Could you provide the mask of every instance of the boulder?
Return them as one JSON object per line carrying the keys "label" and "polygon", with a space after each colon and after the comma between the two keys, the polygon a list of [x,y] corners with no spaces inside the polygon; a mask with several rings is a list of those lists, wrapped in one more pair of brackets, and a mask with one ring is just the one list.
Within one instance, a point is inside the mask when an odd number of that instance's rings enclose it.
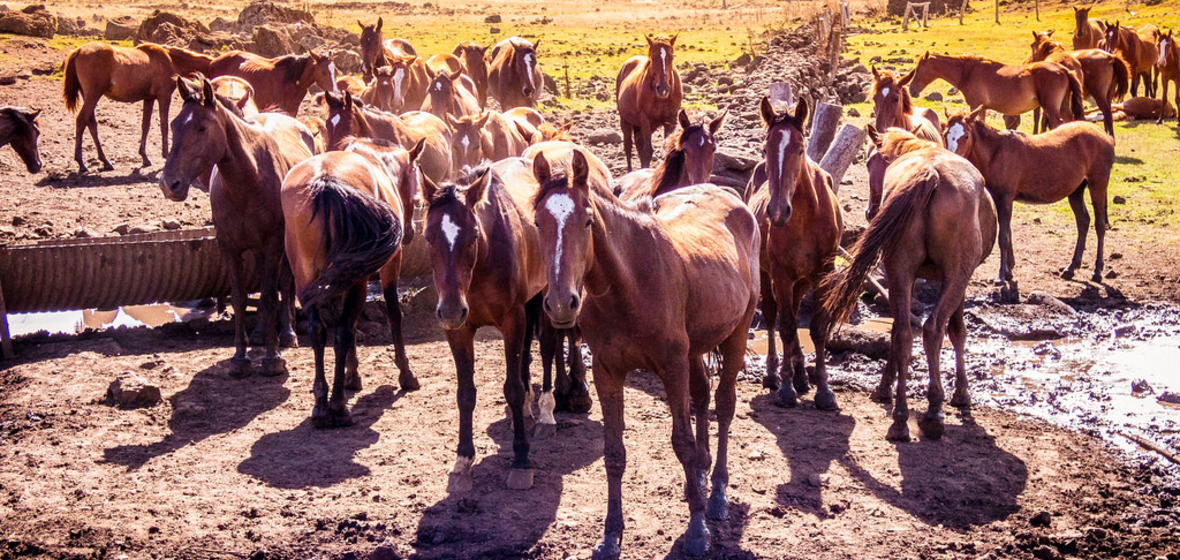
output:
{"label": "boulder", "polygon": [[107,393],[109,403],[124,409],[132,408],[151,407],[161,402],[161,393],[159,387],[152,385],[145,379],[129,371],[118,374],[116,379],[109,385]]}
{"label": "boulder", "polygon": [[271,23],[286,24],[300,22],[314,25],[314,16],[309,12],[284,6],[276,3],[264,0],[257,0],[248,5],[239,13],[237,23],[240,29],[250,29],[265,24]]}
{"label": "boulder", "polygon": [[863,354],[873,359],[887,359],[890,348],[890,334],[853,326],[846,326],[834,331],[827,344],[827,349],[831,352],[845,352],[850,351]]}
{"label": "boulder", "polygon": [[251,52],[267,57],[276,57],[292,53],[295,49],[293,41],[285,28],[278,26],[267,24],[255,27],[253,35],[254,44]]}
{"label": "boulder", "polygon": [[[189,20],[173,13],[156,10],[153,14],[141,22],[135,34],[134,43],[152,42],[180,46],[186,45],[196,36],[209,33],[209,29],[197,20]],[[168,24],[163,30],[157,29]]]}
{"label": "boulder", "polygon": [[134,38],[140,23],[130,16],[123,16],[111,20],[107,20],[104,36],[106,40],[116,41],[129,40]]}
{"label": "boulder", "polygon": [[58,30],[58,18],[47,11],[43,5],[30,5],[18,12],[7,12],[0,14],[0,32],[21,35],[45,38],[52,38]]}
{"label": "boulder", "polygon": [[341,49],[332,53],[332,60],[339,73],[350,74],[355,74],[361,72],[362,60],[359,54],[351,50]]}
{"label": "boulder", "polygon": [[617,145],[622,143],[622,136],[620,131],[616,130],[603,128],[591,132],[587,137],[589,142],[593,144],[604,144]]}

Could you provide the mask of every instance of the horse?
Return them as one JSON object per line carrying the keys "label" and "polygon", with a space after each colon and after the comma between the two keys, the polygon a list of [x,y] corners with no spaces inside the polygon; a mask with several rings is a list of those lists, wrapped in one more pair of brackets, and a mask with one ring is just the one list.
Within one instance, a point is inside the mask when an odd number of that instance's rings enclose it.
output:
{"label": "horse", "polygon": [[417,161],[424,175],[434,181],[443,181],[450,177],[453,169],[451,151],[452,135],[446,123],[428,113],[416,111],[401,116],[372,108],[353,98],[350,93],[345,92],[343,97],[327,93],[324,98],[328,108],[326,123],[328,133],[327,144],[330,149],[341,149],[348,137],[374,138],[394,142],[401,146],[413,146],[420,140],[425,139],[424,151]]}
{"label": "horse", "polygon": [[338,91],[347,91],[365,104],[384,111],[392,110],[394,91],[392,76],[392,68],[388,66],[382,66],[375,71],[372,79],[367,85],[357,76],[346,76],[336,81]]}
{"label": "horse", "polygon": [[[1114,136],[1113,119],[1110,105],[1113,99],[1121,98],[1127,93],[1130,77],[1130,70],[1125,60],[1118,56],[1099,49],[1090,49],[1066,52],[1061,44],[1052,40],[1053,29],[1046,32],[1033,32],[1034,40],[1030,46],[1031,51],[1028,63],[1045,60],[1059,63],[1081,78],[1086,93],[1093,98],[1104,118],[1104,129],[1109,135]],[[1039,119],[1039,109],[1034,111],[1034,120]]]}
{"label": "horse", "polygon": [[[147,43],[131,48],[112,46],[103,42],[91,42],[74,50],[66,57],[63,80],[63,99],[68,110],[77,111],[74,155],[81,174],[89,171],[82,157],[82,135],[88,127],[104,170],[112,170],[113,166],[106,157],[98,138],[95,108],[102,96],[125,103],[143,102],[143,114],[139,152],[144,168],[151,165],[146,148],[154,101],[158,106],[161,134],[161,154],[166,157],[168,150],[168,119],[172,94],[176,87],[175,76],[196,72],[207,73],[212,58],[175,47],[168,47]],[[84,100],[78,109],[79,93]]]}
{"label": "horse", "polygon": [[300,104],[313,84],[317,85],[326,92],[337,92],[336,68],[330,57],[309,51],[299,55],[286,55],[270,59],[245,51],[229,51],[214,59],[209,65],[209,77],[229,75],[241,77],[251,84],[255,91],[257,105],[264,110],[278,110],[291,116],[297,115]]}
{"label": "horse", "polygon": [[[355,371],[355,329],[366,300],[368,278],[379,270],[387,304],[397,307],[397,282],[400,275],[403,230],[413,228],[401,220],[404,210],[398,181],[380,160],[367,151],[334,151],[312,157],[292,167],[283,181],[280,195],[285,226],[284,242],[301,306],[308,312],[308,329],[315,358],[313,426],[320,429],[351,426],[354,422],[346,404],[346,365],[349,361],[359,386],[359,377]],[[334,327],[335,370],[330,399],[324,369],[324,351],[329,323]],[[419,385],[408,369],[402,370],[402,388],[415,390]],[[396,338],[400,339],[400,313],[398,309],[396,320],[391,320]],[[407,388],[406,374],[414,383]]]}
{"label": "horse", "polygon": [[[1166,35],[1161,35],[1157,46],[1159,53],[1156,63],[1161,89],[1161,106],[1166,105],[1169,81],[1175,84],[1176,89],[1174,94],[1176,105],[1180,107],[1180,50],[1173,37],[1173,33],[1170,29]],[[1164,111],[1160,111],[1160,116],[1156,119],[1157,124],[1162,123],[1164,116]],[[1177,122],[1180,124],[1180,117]]]}
{"label": "horse", "polygon": [[672,59],[676,35],[668,38],[645,35],[648,45],[647,56],[635,56],[628,59],[618,73],[616,84],[616,99],[622,132],[628,172],[632,171],[631,156],[633,141],[636,145],[641,167],[650,167],[653,150],[650,136],[656,127],[663,126],[666,137],[675,125],[682,100],[681,79]]}
{"label": "horse", "polygon": [[851,263],[847,269],[829,274],[822,282],[830,288],[820,304],[835,320],[833,324],[847,322],[865,281],[880,257],[884,263],[892,314],[890,358],[873,398],[886,404],[892,401],[891,390],[896,379],[896,401],[886,439],[896,441],[909,441],[907,388],[912,352],[912,329],[909,318],[912,293],[917,277],[942,282],[937,304],[921,330],[929,370],[928,409],[918,422],[923,437],[939,439],[946,431],[941,408],[945,397],[940,372],[940,354],[944,333],[948,335],[956,355],[956,380],[951,406],[970,407],[965,364],[966,329],[963,316],[965,292],[974,271],[990,253],[996,240],[996,209],[984,186],[984,177],[969,162],[933,142],[920,139],[908,131],[892,128],[881,138],[870,125],[870,137],[889,165],[885,180],[886,196],[880,213],[870,223],[853,248]]}
{"label": "horse", "polygon": [[[246,300],[244,253],[252,252],[256,264],[254,269],[260,281],[259,321],[266,351],[260,374],[275,377],[287,370],[278,350],[279,345],[293,346],[297,343],[292,327],[293,296],[288,267],[284,264],[283,230],[284,226],[280,195],[281,182],[290,168],[312,156],[314,141],[309,131],[295,119],[281,114],[268,115],[264,126],[247,122],[234,104],[216,97],[210,81],[201,77],[199,84],[191,84],[183,77],[177,77],[177,83],[184,105],[172,123],[173,143],[159,181],[164,197],[177,202],[186,200],[190,184],[214,170],[210,186],[210,201],[219,250],[230,271],[236,350],[231,362],[230,376],[243,377],[252,374],[252,365],[246,354],[245,310]],[[278,300],[280,285],[284,291],[285,309],[279,309]]]}
{"label": "horse", "polygon": [[393,87],[393,97],[391,103],[390,111],[397,112],[420,109],[427,96],[428,88],[434,75],[423,59],[414,55],[395,56],[388,61],[391,70]]}
{"label": "horse", "polygon": [[1108,52],[1118,54],[1128,63],[1131,71],[1131,79],[1130,92],[1132,96],[1137,95],[1139,83],[1142,79],[1146,96],[1155,97],[1156,81],[1152,74],[1158,55],[1159,28],[1152,24],[1144,24],[1133,29],[1122,27],[1117,19],[1114,23],[1106,22],[1102,49]]}
{"label": "horse", "polygon": [[1065,68],[1053,62],[1041,62],[1019,65],[1008,65],[973,55],[955,56],[932,54],[927,51],[919,58],[909,85],[910,95],[917,96],[930,83],[937,79],[943,79],[961,91],[968,106],[973,109],[982,106],[1010,116],[1018,116],[1039,107],[1043,108],[1052,129],[1064,121],[1060,111],[1068,97],[1074,120],[1084,119],[1081,83]]}
{"label": "horse", "polygon": [[580,153],[587,162],[590,169],[590,175],[589,184],[594,190],[614,196],[613,177],[609,169],[601,159],[581,145],[567,141],[543,141],[531,145],[523,152],[522,157],[531,161],[543,156],[551,166],[558,165],[568,168],[572,163],[574,151]]}
{"label": "horse", "polygon": [[616,194],[625,201],[632,201],[646,196],[655,197],[680,187],[710,182],[716,145],[716,134],[725,121],[727,113],[723,112],[708,123],[693,125],[685,110],[681,109],[678,116],[679,130],[667,139],[666,156],[655,169],[640,169],[627,174],[620,178],[616,186]]}
{"label": "horse", "polygon": [[427,66],[433,74],[445,72],[450,73],[461,73],[463,69],[463,64],[457,56],[449,53],[439,53],[425,60]]}
{"label": "horse", "polygon": [[490,65],[488,69],[488,94],[500,103],[502,111],[518,107],[534,107],[543,89],[543,79],[537,60],[537,52],[540,41],[532,43],[522,38],[514,36],[501,41],[494,46],[490,55]]}
{"label": "horse", "polygon": [[441,71],[435,75],[428,88],[428,94],[421,106],[421,110],[432,114],[443,120],[448,116],[467,116],[478,115],[481,110],[478,102],[475,96],[461,80],[462,75],[461,70],[453,73]]}
{"label": "horse", "polygon": [[1105,229],[1107,224],[1107,189],[1115,156],[1113,139],[1089,123],[1069,123],[1051,131],[1036,135],[994,130],[986,124],[986,108],[968,114],[957,114],[949,120],[946,135],[946,148],[968,159],[983,175],[998,210],[1001,264],[998,284],[1013,281],[1014,256],[1011,233],[1012,208],[1014,200],[1029,204],[1049,204],[1067,197],[1077,225],[1077,241],[1071,262],[1061,274],[1064,279],[1072,279],[1081,262],[1090,219],[1083,202],[1087,188],[1095,215],[1097,252],[1092,280],[1101,283],[1102,277]]}
{"label": "horse", "polygon": [[41,113],[41,109],[33,110],[22,107],[3,105],[0,109],[0,147],[10,144],[26,166],[29,173],[36,173],[40,171],[42,166],[39,154],[38,143],[40,129],[38,117]]}
{"label": "horse", "polygon": [[1072,42],[1073,50],[1095,49],[1099,47],[1105,35],[1105,27],[1101,21],[1096,19],[1092,19],[1088,17],[1091,7],[1083,7],[1085,8],[1074,7],[1075,23],[1075,28],[1073,32]]}
{"label": "horse", "polygon": [[382,34],[383,20],[380,16],[374,25],[365,25],[358,20],[357,23],[361,30],[359,42],[361,50],[362,68],[362,75],[366,81],[370,80],[378,68],[389,64],[391,59],[408,55],[418,56],[415,49],[406,39],[396,38],[384,41]]}
{"label": "horse", "polygon": [[[764,97],[760,104],[760,114],[767,133],[764,149],[765,183],[755,177],[747,201],[758,220],[761,232],[760,245],[762,315],[768,331],[767,371],[762,386],[777,391],[775,405],[795,408],[798,396],[810,388],[798,337],[797,314],[804,296],[810,291],[814,302],[826,297],[820,279],[832,270],[843,232],[843,215],[835,195],[831,176],[806,156],[804,132],[809,105],[801,99],[792,111],[776,113],[769,98]],[[835,410],[837,406],[826,372],[826,348],[829,318],[821,307],[815,305],[810,325],[810,334],[816,349],[815,366],[811,379],[816,386],[815,407],[821,410]],[[775,341],[775,328],[781,336],[784,352],[781,377]]]}
{"label": "horse", "polygon": [[933,109],[916,107],[906,87],[914,77],[914,70],[899,78],[894,72],[887,70],[879,71],[875,65],[871,68],[874,78],[874,84],[871,90],[871,97],[874,103],[875,125],[880,131],[892,127],[898,127],[907,130],[914,130],[922,138],[941,143],[942,139],[938,115]]}
{"label": "horse", "polygon": [[1121,112],[1125,118],[1136,119],[1157,119],[1161,117],[1168,118],[1177,116],[1176,106],[1166,100],[1144,97],[1133,97],[1111,107],[1116,111]]}
{"label": "horse", "polygon": [[464,74],[470,77],[476,86],[474,92],[481,108],[485,108],[488,96],[488,68],[486,58],[487,48],[469,40],[459,41],[451,53],[461,61]]}
{"label": "horse", "polygon": [[520,156],[530,144],[518,127],[501,113],[493,110],[486,110],[478,115],[469,115],[458,117],[448,114],[446,119],[453,132],[452,148],[455,169],[478,166],[483,160],[498,161],[508,158]]}
{"label": "horse", "polygon": [[[534,173],[540,186],[533,203],[548,283],[543,309],[557,329],[578,324],[592,352],[594,381],[603,412],[604,456],[608,485],[607,511],[603,537],[593,551],[594,558],[618,558],[624,526],[622,507],[622,479],[626,465],[623,399],[626,376],[632,370],[647,369],[662,381],[672,419],[672,447],[685,472],[684,491],[690,514],[683,551],[691,556],[706,554],[710,535],[705,519],[726,519],[727,456],[729,431],[736,404],[735,379],[743,365],[749,329],[758,301],[758,222],[744,203],[729,190],[712,185],[697,185],[680,189],[653,199],[649,210],[627,205],[610,193],[590,186],[590,167],[582,151],[574,150],[567,173],[554,172],[543,154],[533,160]],[[712,493],[705,505],[704,478],[709,466],[709,392],[711,381],[702,356],[718,348],[722,357],[719,383],[716,390],[717,458],[712,474]],[[697,421],[694,441],[692,413]]]}

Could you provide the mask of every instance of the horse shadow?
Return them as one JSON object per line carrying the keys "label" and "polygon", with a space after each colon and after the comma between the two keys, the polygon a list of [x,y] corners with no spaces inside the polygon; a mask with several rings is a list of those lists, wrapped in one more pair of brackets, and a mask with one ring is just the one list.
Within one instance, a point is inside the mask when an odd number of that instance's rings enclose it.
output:
{"label": "horse shadow", "polygon": [[487,432],[500,448],[497,453],[480,458],[473,469],[474,491],[449,495],[423,511],[416,534],[414,559],[455,558],[461,550],[463,558],[511,558],[528,557],[549,528],[557,521],[557,511],[562,501],[564,477],[597,461],[603,454],[602,427],[599,422],[586,419],[586,415],[558,414],[558,430],[556,435],[541,441],[531,440],[530,458],[534,469],[534,486],[526,491],[509,490],[504,483],[512,458],[512,426],[510,420],[503,418],[489,426]]}
{"label": "horse shadow", "polygon": [[48,173],[34,184],[40,187],[65,188],[88,188],[133,185],[145,183],[154,183],[158,180],[150,168],[136,168],[123,175],[116,175],[111,172],[92,172],[85,174],[78,174],[75,170],[64,177]]}
{"label": "horse shadow", "polygon": [[775,493],[776,500],[780,505],[814,515],[821,519],[832,518],[833,513],[824,508],[822,496],[822,482],[820,476],[827,472],[832,462],[849,463],[850,437],[856,423],[852,417],[843,413],[822,411],[812,408],[783,409],[774,405],[775,397],[772,393],[763,393],[751,400],[752,418],[776,436],[778,446],[790,465],[790,478],[778,486]]}
{"label": "horse shadow", "polygon": [[372,392],[357,399],[351,410],[357,424],[341,430],[321,430],[313,427],[310,416],[297,426],[287,431],[265,434],[251,448],[251,456],[239,464],[238,471],[275,488],[296,489],[311,487],[330,487],[341,482],[370,474],[369,468],[352,460],[356,452],[369,447],[380,439],[380,434],[372,427],[395,402],[405,395],[405,391],[397,391],[390,385],[382,385]]}
{"label": "horse shadow", "polygon": [[884,501],[911,514],[930,526],[940,525],[958,531],[1008,518],[1021,509],[1018,500],[1027,485],[1028,470],[1023,460],[996,446],[994,437],[975,421],[968,410],[960,413],[961,425],[948,424],[942,440],[895,443],[901,480],[900,489],[876,480],[872,475],[853,463],[848,464],[849,470],[868,490]]}
{"label": "horse shadow", "polygon": [[198,443],[212,436],[230,432],[248,425],[258,416],[281,405],[290,397],[290,391],[285,385],[286,376],[271,378],[256,376],[240,380],[229,377],[229,358],[196,374],[185,388],[169,398],[173,414],[168,422],[171,432],[160,441],[145,445],[124,445],[106,449],[104,453],[104,461],[126,466],[130,470],[136,470],[154,458],[171,453],[189,445]]}
{"label": "horse shadow", "polygon": [[[754,560],[762,557],[740,548],[741,538],[748,524],[750,505],[742,503],[735,503],[731,501],[728,508],[728,517],[724,522],[710,521],[709,526],[711,533],[709,558],[733,560]],[[683,549],[685,536],[681,534],[676,540],[664,560],[678,560],[694,557],[684,554]]]}

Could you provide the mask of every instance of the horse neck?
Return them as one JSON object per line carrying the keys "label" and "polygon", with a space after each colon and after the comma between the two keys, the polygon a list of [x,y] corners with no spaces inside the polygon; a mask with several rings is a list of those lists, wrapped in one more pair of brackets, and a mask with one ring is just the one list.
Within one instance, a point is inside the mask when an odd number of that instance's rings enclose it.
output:
{"label": "horse neck", "polygon": [[[227,192],[232,193],[245,194],[256,190],[260,187],[264,171],[259,155],[268,154],[268,160],[275,164],[281,156],[279,148],[272,139],[235,116],[219,105],[216,110],[225,129],[226,143],[224,155],[217,164],[218,169],[223,178],[223,184]],[[280,180],[284,175],[275,170]]]}
{"label": "horse neck", "polygon": [[999,132],[985,125],[978,123],[972,123],[973,131],[975,137],[972,143],[972,149],[965,157],[986,176],[988,166],[995,156],[1004,146],[1013,141]]}
{"label": "horse neck", "polygon": [[800,167],[796,181],[796,186],[794,194],[792,198],[792,205],[795,210],[804,209],[813,209],[818,206],[819,196],[818,187],[813,180],[815,170],[819,167],[808,156],[804,155],[804,162]]}
{"label": "horse neck", "polygon": [[656,169],[652,179],[653,188],[650,196],[654,197],[677,188],[688,185],[686,153],[683,149],[675,148],[668,153],[665,158]]}
{"label": "horse neck", "polygon": [[[404,146],[408,145],[409,137],[406,125],[399,116],[391,113],[387,114],[371,114],[367,111],[354,109],[353,120],[360,125],[356,136],[363,137],[385,138]],[[387,127],[390,133],[387,138],[381,135],[378,129]]]}
{"label": "horse neck", "polygon": [[635,269],[635,255],[643,255],[652,262],[663,260],[657,253],[668,246],[665,233],[652,216],[629,208],[616,199],[607,198],[591,189],[595,218],[592,225],[593,247],[593,264],[586,272],[584,283],[588,297],[622,299],[620,303],[628,309],[640,309],[638,305],[631,305],[638,279]]}
{"label": "horse neck", "polygon": [[172,53],[171,57],[173,69],[176,74],[183,75],[193,72],[200,72],[207,75],[209,74],[211,59],[203,55],[178,50]]}
{"label": "horse neck", "polygon": [[0,147],[7,145],[14,139],[14,134],[16,127],[13,121],[13,117],[6,112],[0,114]]}
{"label": "horse neck", "polygon": [[968,67],[978,64],[978,61],[951,57],[932,57],[928,59],[928,64],[930,64],[931,72],[936,78],[940,78],[961,90],[961,86],[968,71]]}

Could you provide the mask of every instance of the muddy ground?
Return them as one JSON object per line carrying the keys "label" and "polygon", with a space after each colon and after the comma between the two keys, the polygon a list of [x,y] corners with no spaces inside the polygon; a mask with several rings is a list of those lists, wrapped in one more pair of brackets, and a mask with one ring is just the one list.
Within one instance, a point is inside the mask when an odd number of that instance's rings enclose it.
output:
{"label": "muddy ground", "polygon": [[[605,508],[605,475],[601,461],[601,414],[559,415],[558,436],[533,445],[536,485],[529,491],[509,491],[502,484],[511,446],[501,393],[502,347],[490,332],[478,343],[475,491],[450,497],[445,489],[457,439],[453,365],[425,292],[410,303],[409,356],[423,384],[419,393],[398,391],[388,335],[376,312],[361,323],[361,359],[367,386],[350,400],[358,425],[327,433],[310,428],[312,353],[305,347],[287,352],[290,376],[233,380],[226,373],[233,333],[227,320],[18,341],[18,359],[2,363],[0,380],[0,557],[67,558],[585,558],[600,534]],[[732,431],[730,520],[712,524],[714,558],[1180,558],[1180,485],[1165,462],[1148,454],[1128,459],[1102,440],[1012,412],[999,401],[963,413],[947,408],[948,433],[942,441],[885,442],[889,410],[869,401],[864,391],[881,362],[853,354],[833,356],[840,412],[776,408],[759,385],[755,366],[739,385],[739,409]],[[195,227],[208,222],[208,197],[196,191],[183,205],[165,201],[150,178],[160,165],[158,128],[148,140],[155,167],[138,172],[139,107],[103,102],[99,107],[100,131],[116,171],[78,177],[72,173],[73,120],[59,101],[59,81],[34,76],[0,88],[0,102],[41,106],[43,173],[29,177],[11,150],[0,150],[0,234],[10,242],[109,232],[120,226],[163,226],[164,219]],[[670,420],[656,379],[636,373],[627,392],[629,470],[624,478],[625,558],[677,557],[687,516],[681,497],[682,472],[669,446]],[[1176,249],[1115,231],[1107,237],[1117,276],[1102,285],[1059,280],[1055,274],[1073,244],[1071,230],[1047,233],[1017,212],[1018,275],[1023,292],[1045,291],[1082,310],[1134,309],[1151,300],[1180,301]],[[134,371],[160,387],[164,401],[151,409],[121,410],[105,403],[107,385],[124,371]],[[974,320],[972,372],[987,368],[994,349],[1012,338]],[[863,167],[853,167],[841,192],[851,224],[861,223],[866,186]],[[976,318],[992,305],[995,254],[978,272],[971,288]],[[31,41],[5,44],[9,55],[37,64],[58,61],[60,54]],[[616,125],[608,114],[578,115],[578,134]],[[622,168],[618,146],[598,146],[614,169]],[[738,117],[729,126],[755,128],[756,121]]]}

